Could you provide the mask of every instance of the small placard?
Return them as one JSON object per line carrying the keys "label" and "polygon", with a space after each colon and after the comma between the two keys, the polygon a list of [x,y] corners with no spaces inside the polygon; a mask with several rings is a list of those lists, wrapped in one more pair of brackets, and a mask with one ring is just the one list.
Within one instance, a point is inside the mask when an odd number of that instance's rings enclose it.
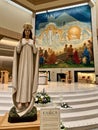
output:
{"label": "small placard", "polygon": [[60,109],[58,108],[44,108],[46,109],[41,109],[40,112],[40,130],[60,130]]}

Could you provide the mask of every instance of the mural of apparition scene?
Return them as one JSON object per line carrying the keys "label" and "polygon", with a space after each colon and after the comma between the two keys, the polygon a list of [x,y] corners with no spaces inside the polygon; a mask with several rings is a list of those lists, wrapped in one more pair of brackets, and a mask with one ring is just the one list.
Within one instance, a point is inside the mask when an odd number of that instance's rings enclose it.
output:
{"label": "mural of apparition scene", "polygon": [[94,67],[93,47],[92,39],[91,16],[91,9],[89,5],[87,4],[83,5],[82,5],[75,7],[71,7],[66,9],[62,9],[53,11],[49,11],[45,13],[36,14],[36,23],[35,27],[36,39],[36,45],[38,46],[40,54],[40,58],[39,63],[41,68],[68,68],[73,67],[71,68],[82,67]]}

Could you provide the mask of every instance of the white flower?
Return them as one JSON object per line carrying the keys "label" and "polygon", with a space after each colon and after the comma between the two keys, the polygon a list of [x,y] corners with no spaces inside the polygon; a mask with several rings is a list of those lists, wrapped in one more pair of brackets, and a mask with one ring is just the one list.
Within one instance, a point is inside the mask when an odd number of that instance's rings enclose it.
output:
{"label": "white flower", "polygon": [[43,97],[45,96],[41,96],[41,99],[45,98]]}
{"label": "white flower", "polygon": [[35,101],[38,101],[38,98],[35,98]]}

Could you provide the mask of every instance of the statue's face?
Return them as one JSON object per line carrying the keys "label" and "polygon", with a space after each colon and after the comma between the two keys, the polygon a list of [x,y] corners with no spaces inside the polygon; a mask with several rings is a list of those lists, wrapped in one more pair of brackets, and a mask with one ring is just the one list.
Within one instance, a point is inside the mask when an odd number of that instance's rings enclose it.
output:
{"label": "statue's face", "polygon": [[30,35],[30,30],[29,29],[25,29],[25,35],[28,36]]}

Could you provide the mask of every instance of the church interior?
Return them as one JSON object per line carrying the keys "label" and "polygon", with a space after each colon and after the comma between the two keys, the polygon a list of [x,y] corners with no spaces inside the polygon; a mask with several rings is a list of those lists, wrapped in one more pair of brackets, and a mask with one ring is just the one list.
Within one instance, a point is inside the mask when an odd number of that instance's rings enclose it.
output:
{"label": "church interior", "polygon": [[[47,126],[47,128],[44,128],[41,123],[42,123],[40,114],[42,110],[49,108],[58,108],[60,111],[60,128],[58,129],[53,126],[54,130],[98,130],[98,63],[97,59],[98,53],[98,20],[97,16],[98,10],[98,0],[42,0],[41,1],[35,0],[24,0],[24,2],[21,0],[1,0],[0,3],[0,130],[4,129],[5,130],[11,129],[24,130],[22,129],[29,130],[33,129],[36,130],[49,130],[53,127]],[[36,108],[37,106],[38,117],[37,121],[32,122],[12,123],[12,124],[7,121],[9,111],[13,105],[12,94],[13,67],[14,55],[14,51],[18,44],[22,36],[23,27],[24,23],[29,23],[33,26],[32,31],[35,38],[35,44],[39,51],[39,59],[38,82],[38,88],[37,93],[44,93],[48,94],[51,99],[48,103],[43,104],[35,103]],[[35,100],[36,102],[37,98],[36,96]]]}

